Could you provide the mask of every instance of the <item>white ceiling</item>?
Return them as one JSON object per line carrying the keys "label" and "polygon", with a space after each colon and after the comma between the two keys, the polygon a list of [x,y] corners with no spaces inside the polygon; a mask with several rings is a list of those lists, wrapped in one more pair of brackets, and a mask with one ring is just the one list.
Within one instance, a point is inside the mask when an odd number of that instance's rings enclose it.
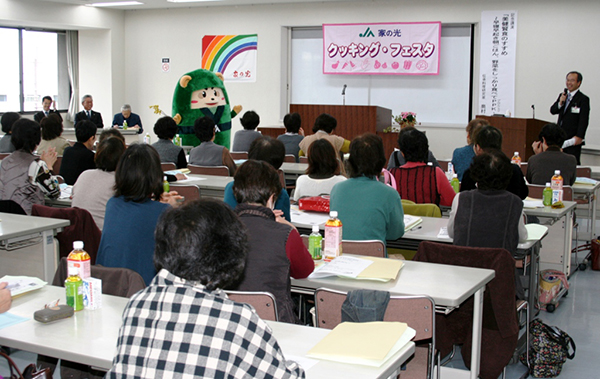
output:
{"label": "white ceiling", "polygon": [[[204,0],[195,2],[179,3],[173,3],[166,0],[134,0],[145,4],[141,5],[110,7],[110,9],[132,10],[137,9],[154,9],[163,8],[192,7],[221,6],[249,5],[262,4],[289,3],[333,2],[338,1],[361,1],[359,0]],[[105,3],[114,3],[128,0],[31,0],[35,2],[53,2],[58,3],[83,5],[102,2]]]}

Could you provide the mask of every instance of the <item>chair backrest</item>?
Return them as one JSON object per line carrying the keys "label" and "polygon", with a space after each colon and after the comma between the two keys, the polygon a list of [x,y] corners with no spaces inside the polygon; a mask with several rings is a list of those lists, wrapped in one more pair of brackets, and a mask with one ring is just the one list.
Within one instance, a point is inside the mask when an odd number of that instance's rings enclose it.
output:
{"label": "chair backrest", "polygon": [[163,172],[166,171],[176,170],[177,168],[175,163],[171,162],[161,162],[161,168]]}
{"label": "chair backrest", "polygon": [[264,320],[279,321],[276,303],[274,296],[268,292],[256,292],[234,291],[226,291],[229,298],[234,301],[248,304],[253,306],[260,318]]}
{"label": "chair backrest", "polygon": [[10,153],[0,153],[0,160],[2,160],[10,155]]}
{"label": "chair backrest", "polygon": [[435,204],[405,204],[403,199],[403,210],[405,214],[417,216],[434,217],[438,217],[438,218],[442,216],[440,208]]}
{"label": "chair backrest", "polygon": [[591,167],[584,167],[578,166],[576,169],[576,176],[579,177],[591,178],[591,174],[592,172]]}
{"label": "chair backrest", "polygon": [[286,154],[284,157],[284,162],[292,163],[296,163],[296,159],[294,155],[292,154]]}
{"label": "chair backrest", "polygon": [[[417,332],[414,341],[419,341],[433,338],[435,327],[435,305],[433,299],[427,296],[391,296],[384,317],[384,321],[397,322],[405,322]],[[315,293],[315,301],[318,327],[323,328],[332,329],[341,322],[341,308],[347,296],[346,292],[323,288],[318,288]]]}
{"label": "chair backrest", "polygon": [[234,160],[244,159],[248,159],[248,152],[230,152],[231,155]]}
{"label": "chair backrest", "polygon": [[526,176],[528,168],[528,163],[526,162],[522,162],[520,166],[522,172],[524,176]]}
{"label": "chair backrest", "polygon": [[438,164],[439,164],[441,169],[445,172],[449,171],[448,170],[448,163],[452,162],[450,161],[452,160],[442,160],[438,159]]}
{"label": "chair backrest", "polygon": [[191,174],[209,175],[220,176],[230,176],[228,167],[224,166],[201,166],[190,164],[189,163],[188,168]]}
{"label": "chair backrest", "polygon": [[58,155],[60,156],[57,156],[55,163],[54,163],[52,168],[51,168],[54,174],[58,174],[60,171],[60,169],[62,161],[63,156],[62,155]]}
{"label": "chair backrest", "polygon": [[[545,185],[527,184],[529,191],[529,197],[539,199],[543,199],[543,190],[545,189]],[[563,201],[573,201],[573,190],[571,186],[563,186]]]}
{"label": "chair backrest", "polygon": [[299,163],[308,163],[308,158],[304,156],[300,156],[299,159]]}
{"label": "chair backrest", "polygon": [[285,188],[286,188],[286,184],[285,175],[283,171],[284,170],[278,169],[278,173],[282,187]]}
{"label": "chair backrest", "polygon": [[[102,280],[102,293],[115,296],[125,297],[129,298],[134,294],[146,287],[144,280],[140,274],[130,269],[114,267],[107,267],[99,265],[91,265],[91,276]],[[52,282],[56,286],[63,286],[68,273],[67,268],[67,257],[62,257]]]}
{"label": "chair backrest", "polygon": [[192,201],[196,200],[200,198],[200,188],[196,185],[174,185],[169,188],[173,191],[176,191],[177,193],[185,198],[183,204],[186,204]]}
{"label": "chair backrest", "polygon": [[346,240],[342,240],[342,250],[344,254],[348,254],[368,256],[375,257],[386,258],[387,255],[385,246],[383,242],[378,240],[368,240],[360,241],[358,240],[354,241]]}

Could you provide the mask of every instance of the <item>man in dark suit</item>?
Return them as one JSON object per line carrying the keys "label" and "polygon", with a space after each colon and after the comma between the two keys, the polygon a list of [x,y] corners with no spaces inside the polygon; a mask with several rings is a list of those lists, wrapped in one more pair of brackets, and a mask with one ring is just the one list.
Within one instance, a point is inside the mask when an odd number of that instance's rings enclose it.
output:
{"label": "man in dark suit", "polygon": [[92,151],[96,138],[97,129],[91,120],[83,120],[75,125],[75,130],[77,141],[73,146],[68,147],[64,150],[62,162],[60,168],[60,174],[64,179],[66,184],[71,185],[75,184],[79,176],[83,171],[96,168],[94,159],[96,154]]}
{"label": "man in dark suit", "polygon": [[103,129],[103,122],[101,114],[92,110],[93,104],[93,100],[92,96],[88,94],[82,97],[82,103],[84,110],[76,114],[75,119],[75,125],[80,121],[87,120],[93,122],[97,128]]}
{"label": "man in dark suit", "polygon": [[551,106],[550,110],[551,114],[558,114],[558,119],[557,123],[566,133],[566,139],[562,147],[564,152],[575,156],[577,160],[577,165],[581,164],[580,159],[581,151],[589,121],[590,104],[589,98],[580,91],[579,88],[582,82],[582,76],[580,72],[572,71],[567,74],[565,91],[561,93],[555,103]]}
{"label": "man in dark suit", "polygon": [[[60,119],[62,122],[62,118],[60,114],[56,109],[56,104],[50,96],[44,96],[42,100],[43,110],[38,112],[34,115],[34,120],[39,123],[41,119],[47,116],[51,113],[55,113]],[[50,105],[54,104],[54,109],[50,109]]]}

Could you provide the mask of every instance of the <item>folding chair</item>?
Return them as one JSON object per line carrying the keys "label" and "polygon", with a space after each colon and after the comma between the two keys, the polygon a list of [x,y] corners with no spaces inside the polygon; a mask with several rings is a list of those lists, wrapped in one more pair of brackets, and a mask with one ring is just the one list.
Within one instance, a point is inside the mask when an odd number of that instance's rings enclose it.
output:
{"label": "folding chair", "polygon": [[286,154],[284,157],[284,162],[292,163],[296,163],[296,159],[294,155],[292,154]]}
{"label": "folding chair", "polygon": [[234,160],[248,159],[248,152],[230,152],[231,155]]}
{"label": "folding chair", "polygon": [[60,172],[60,168],[62,161],[63,156],[62,155],[58,155],[60,156],[57,156],[56,160],[51,169],[54,174],[58,174]]}
{"label": "folding chair", "polygon": [[190,164],[189,163],[188,168],[191,174],[207,175],[222,176],[230,176],[229,170],[227,166],[202,166]]}
{"label": "folding chair", "polygon": [[171,186],[171,191],[176,191],[179,195],[184,197],[183,205],[193,201],[199,199],[201,196],[200,188],[196,185],[175,185]]}
{"label": "folding chair", "polygon": [[177,168],[175,163],[171,162],[161,162],[161,168],[163,172],[167,171],[176,170]]}
{"label": "folding chair", "polygon": [[374,257],[387,258],[386,248],[383,242],[379,240],[366,240],[362,241],[356,240],[342,240],[342,250],[344,254],[360,255]]}
{"label": "folding chair", "polygon": [[262,320],[278,321],[278,315],[276,301],[273,295],[269,292],[231,291],[226,291],[229,298],[234,301],[251,305]]}
{"label": "folding chair", "polygon": [[[426,346],[418,346],[415,351],[415,356],[407,363],[406,370],[400,373],[400,379],[431,377],[436,364],[438,372],[436,377],[439,378],[439,359],[435,346],[435,304],[432,298],[425,296],[391,296],[384,317],[384,321],[395,322],[403,322],[416,331],[416,335],[413,340],[415,343],[428,341]],[[317,327],[332,329],[341,322],[341,308],[347,296],[346,292],[323,288],[318,288],[315,293]]]}

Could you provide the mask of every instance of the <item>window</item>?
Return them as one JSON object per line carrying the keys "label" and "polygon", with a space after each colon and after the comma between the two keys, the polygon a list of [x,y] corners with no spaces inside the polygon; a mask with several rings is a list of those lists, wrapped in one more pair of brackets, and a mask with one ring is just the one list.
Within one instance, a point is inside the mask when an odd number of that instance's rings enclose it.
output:
{"label": "window", "polygon": [[71,93],[66,64],[66,38],[64,32],[35,30],[16,28],[0,28],[0,51],[3,51],[4,59],[0,61],[0,80],[3,84],[0,90],[0,112],[36,112],[42,109],[42,97],[51,96],[56,103],[56,109],[64,110],[68,108]]}

